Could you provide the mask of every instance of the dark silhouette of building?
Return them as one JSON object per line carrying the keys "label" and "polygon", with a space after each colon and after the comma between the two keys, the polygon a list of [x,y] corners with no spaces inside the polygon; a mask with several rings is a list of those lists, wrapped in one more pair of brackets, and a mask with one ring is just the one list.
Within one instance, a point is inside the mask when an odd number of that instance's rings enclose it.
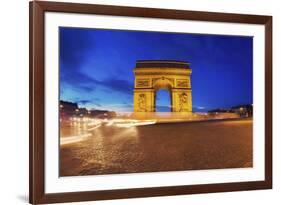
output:
{"label": "dark silhouette of building", "polygon": [[60,109],[60,116],[61,118],[65,118],[73,116],[78,110],[78,105],[79,104],[65,101],[60,101],[59,107]]}
{"label": "dark silhouette of building", "polygon": [[231,108],[232,111],[238,114],[242,117],[252,117],[253,115],[253,106],[249,104],[245,105],[243,105],[235,106]]}
{"label": "dark silhouette of building", "polygon": [[89,112],[89,116],[91,117],[104,119],[107,118],[115,118],[117,116],[115,112],[114,111],[100,110],[90,110]]}
{"label": "dark silhouette of building", "polygon": [[109,118],[113,118],[117,116],[115,112],[114,111],[102,110],[87,110],[89,109],[79,107],[77,103],[75,103],[64,101],[60,101],[60,106],[59,104],[60,110],[60,118],[65,119],[72,117],[87,117],[104,119]]}
{"label": "dark silhouette of building", "polygon": [[234,106],[229,109],[225,109],[224,108],[222,109],[223,108],[214,109],[207,112],[211,114],[222,113],[236,113],[241,117],[252,117],[253,115],[253,106],[249,104],[245,104],[247,105],[242,105]]}

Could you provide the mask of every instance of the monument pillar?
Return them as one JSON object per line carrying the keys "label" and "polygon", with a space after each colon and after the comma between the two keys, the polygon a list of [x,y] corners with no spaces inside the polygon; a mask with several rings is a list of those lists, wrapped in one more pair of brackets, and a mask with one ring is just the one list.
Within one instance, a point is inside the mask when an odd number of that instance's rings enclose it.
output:
{"label": "monument pillar", "polygon": [[174,88],[176,89],[172,89],[172,112],[192,112],[192,101],[191,90],[187,89],[180,89]]}
{"label": "monument pillar", "polygon": [[155,112],[155,98],[154,89],[134,89],[134,112]]}

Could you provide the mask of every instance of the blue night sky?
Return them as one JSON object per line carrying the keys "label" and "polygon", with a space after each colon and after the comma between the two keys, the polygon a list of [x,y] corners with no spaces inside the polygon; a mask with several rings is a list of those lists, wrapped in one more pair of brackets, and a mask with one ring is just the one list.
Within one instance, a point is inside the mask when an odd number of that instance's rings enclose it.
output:
{"label": "blue night sky", "polygon": [[[236,105],[253,103],[253,64],[252,59],[253,41],[252,37],[213,35],[187,34],[155,32],[131,31],[92,29],[70,28],[61,27],[59,30],[60,44],[60,100],[70,101],[78,103],[80,107],[86,107],[89,109],[104,109],[122,112],[129,112],[133,111],[133,97],[134,77],[133,70],[137,60],[169,60],[188,61],[192,70],[191,82],[192,86],[193,111],[205,111],[217,108],[228,108]],[[165,111],[165,107],[169,106],[170,99],[167,91],[160,90],[157,94],[157,99],[158,111]]]}

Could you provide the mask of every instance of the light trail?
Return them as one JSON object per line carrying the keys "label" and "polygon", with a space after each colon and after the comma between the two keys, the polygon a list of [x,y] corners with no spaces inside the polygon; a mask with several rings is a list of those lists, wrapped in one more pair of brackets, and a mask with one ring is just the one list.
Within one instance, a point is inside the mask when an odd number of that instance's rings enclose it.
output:
{"label": "light trail", "polygon": [[134,121],[129,122],[131,121],[127,122],[129,121],[124,122],[114,123],[115,126],[120,127],[128,128],[137,126],[141,126],[154,124],[157,122],[155,121],[148,120],[146,121],[142,121],[132,120]]}
{"label": "light trail", "polygon": [[90,131],[94,130],[100,127],[102,125],[100,124],[97,125],[91,128],[90,128],[86,130]]}
{"label": "light trail", "polygon": [[86,139],[92,135],[89,133],[86,134],[75,136],[60,138],[60,145],[64,145],[74,143],[85,140]]}

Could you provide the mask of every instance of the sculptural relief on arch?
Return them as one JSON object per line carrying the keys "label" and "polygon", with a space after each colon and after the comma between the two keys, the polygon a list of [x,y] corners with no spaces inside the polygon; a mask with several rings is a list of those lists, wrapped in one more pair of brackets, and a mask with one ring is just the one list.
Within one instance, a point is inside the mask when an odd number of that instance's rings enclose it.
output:
{"label": "sculptural relief on arch", "polygon": [[188,62],[176,61],[165,61],[138,61],[134,70],[135,79],[134,94],[134,113],[139,113],[156,112],[156,92],[160,89],[166,89],[170,92],[171,106],[171,112],[180,113],[192,113],[192,104],[191,75],[191,70]]}

